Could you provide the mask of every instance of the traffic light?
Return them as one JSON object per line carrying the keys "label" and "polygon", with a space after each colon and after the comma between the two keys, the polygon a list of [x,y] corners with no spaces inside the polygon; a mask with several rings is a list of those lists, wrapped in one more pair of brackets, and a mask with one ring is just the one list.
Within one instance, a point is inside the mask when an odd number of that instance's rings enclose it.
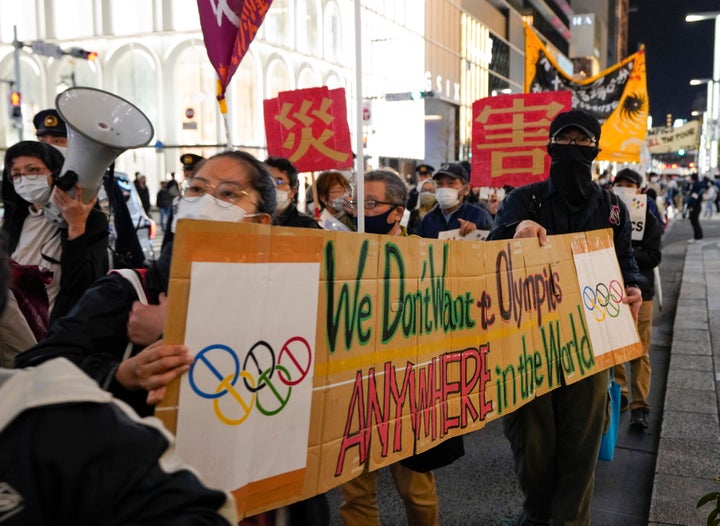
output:
{"label": "traffic light", "polygon": [[77,58],[93,61],[98,57],[98,53],[93,51],[88,51],[84,49],[77,47],[72,47],[65,52],[71,56]]}
{"label": "traffic light", "polygon": [[10,115],[11,119],[16,125],[21,123],[22,119],[21,100],[21,95],[19,91],[13,90],[10,94]]}

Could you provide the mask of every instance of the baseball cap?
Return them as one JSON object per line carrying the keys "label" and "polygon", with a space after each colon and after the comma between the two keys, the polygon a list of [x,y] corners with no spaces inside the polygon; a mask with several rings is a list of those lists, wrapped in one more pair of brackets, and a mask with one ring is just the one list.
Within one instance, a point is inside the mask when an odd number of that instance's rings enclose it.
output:
{"label": "baseball cap", "polygon": [[33,118],[33,123],[36,129],[36,135],[40,136],[47,135],[61,137],[67,137],[67,129],[65,123],[55,109],[48,109],[38,112]]}
{"label": "baseball cap", "polygon": [[593,138],[599,141],[601,130],[601,126],[599,122],[594,116],[587,112],[582,110],[572,110],[560,114],[550,123],[549,136],[554,137],[563,130],[569,127],[576,127],[583,131],[588,137]]}
{"label": "baseball cap", "polygon": [[630,182],[640,187],[642,184],[642,176],[638,173],[628,168],[619,171],[616,175],[613,182],[617,182],[619,180],[625,180]]}
{"label": "baseball cap", "polygon": [[444,163],[433,175],[433,179],[437,179],[441,176],[446,176],[457,179],[461,179],[463,182],[467,183],[469,179],[467,171],[458,163]]}

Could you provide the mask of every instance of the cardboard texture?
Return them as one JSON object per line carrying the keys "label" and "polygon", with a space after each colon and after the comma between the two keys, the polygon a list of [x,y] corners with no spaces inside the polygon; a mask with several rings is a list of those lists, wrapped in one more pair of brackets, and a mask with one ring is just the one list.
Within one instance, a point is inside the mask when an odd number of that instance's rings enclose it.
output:
{"label": "cardboard texture", "polygon": [[[485,424],[560,386],[643,354],[628,306],[620,303],[624,289],[609,230],[550,237],[542,248],[535,239],[493,241],[448,241],[200,221],[180,221],[175,239],[165,336],[167,343],[204,342],[189,349],[197,358],[190,372],[172,386],[156,413],[177,437],[177,451],[200,472],[205,481],[234,493],[240,517],[251,515],[329,490],[361,474],[431,448],[450,437],[481,429]],[[199,281],[202,270],[222,283]],[[197,265],[210,262],[227,263],[210,269]],[[197,385],[211,385],[203,396]]]}

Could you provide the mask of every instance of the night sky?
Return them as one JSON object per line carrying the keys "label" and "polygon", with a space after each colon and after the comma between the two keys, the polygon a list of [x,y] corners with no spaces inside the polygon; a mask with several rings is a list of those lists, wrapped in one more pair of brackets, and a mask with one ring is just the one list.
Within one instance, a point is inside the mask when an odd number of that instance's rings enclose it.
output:
{"label": "night sky", "polygon": [[691,110],[704,110],[707,85],[689,86],[690,79],[709,79],[712,75],[714,20],[689,23],[685,21],[685,15],[690,13],[711,12],[720,12],[720,0],[630,0],[630,18],[628,54],[635,52],[641,43],[645,43],[650,112],[653,118],[653,126],[664,126],[667,112],[675,118],[691,119]]}

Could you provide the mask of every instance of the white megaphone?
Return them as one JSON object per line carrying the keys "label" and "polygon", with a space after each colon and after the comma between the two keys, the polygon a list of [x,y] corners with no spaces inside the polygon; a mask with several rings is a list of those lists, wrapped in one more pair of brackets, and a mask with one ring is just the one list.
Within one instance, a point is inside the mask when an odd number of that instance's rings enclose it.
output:
{"label": "white megaphone", "polygon": [[[111,93],[94,88],[82,87],[73,87],[57,95],[55,103],[58,112],[65,122],[68,132],[68,142],[64,163],[55,183],[73,196],[76,181],[81,185],[83,202],[87,203],[97,195],[102,184],[104,173],[113,161],[126,150],[147,145],[155,133],[152,124],[142,111],[129,102]],[[51,200],[44,208],[46,219],[61,225],[65,224],[59,209]]]}

